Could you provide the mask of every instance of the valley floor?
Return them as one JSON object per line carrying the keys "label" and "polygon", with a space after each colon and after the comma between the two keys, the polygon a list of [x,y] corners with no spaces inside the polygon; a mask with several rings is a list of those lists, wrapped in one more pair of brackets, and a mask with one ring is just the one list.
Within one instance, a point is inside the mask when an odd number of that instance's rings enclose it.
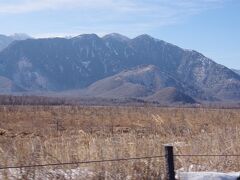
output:
{"label": "valley floor", "polygon": [[[147,106],[143,107],[97,106],[0,106],[0,168],[8,166],[20,166],[29,165],[74,162],[94,160],[113,159],[164,155],[163,144],[173,144],[175,154],[183,154],[187,155],[196,154],[240,154],[240,109],[234,109],[182,108],[164,108]],[[154,158],[150,159],[142,159],[127,161],[105,162],[103,163],[99,162],[84,164],[59,165],[46,167],[25,168],[0,170],[1,179],[52,179],[75,179],[76,173],[81,172],[77,179],[98,179],[156,179],[160,177],[164,179],[165,173],[165,163],[164,158]],[[240,157],[203,157],[180,156],[175,158],[176,170],[183,172],[209,171],[220,172],[238,172],[240,168]]]}

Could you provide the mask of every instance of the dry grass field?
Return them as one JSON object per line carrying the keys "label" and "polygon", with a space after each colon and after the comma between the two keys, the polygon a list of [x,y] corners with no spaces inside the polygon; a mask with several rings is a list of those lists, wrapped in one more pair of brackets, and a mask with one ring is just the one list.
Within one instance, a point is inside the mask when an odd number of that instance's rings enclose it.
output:
{"label": "dry grass field", "polygon": [[[174,145],[175,154],[240,154],[240,109],[178,108],[141,107],[73,106],[0,106],[0,167],[69,162],[108,159],[163,155],[163,145],[169,143]],[[0,170],[0,179],[137,179],[156,179],[160,177],[164,180],[164,158],[149,159],[86,164],[16,169]],[[207,171],[205,170],[229,172],[240,170],[240,157],[176,157],[176,168],[180,171]]]}

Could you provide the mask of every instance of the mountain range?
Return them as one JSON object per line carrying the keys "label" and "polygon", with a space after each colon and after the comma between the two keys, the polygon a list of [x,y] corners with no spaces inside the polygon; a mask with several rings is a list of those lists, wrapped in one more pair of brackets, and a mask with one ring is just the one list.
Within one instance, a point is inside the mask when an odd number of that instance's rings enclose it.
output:
{"label": "mountain range", "polygon": [[0,34],[0,51],[1,51],[9,45],[14,41],[21,40],[23,40],[31,38],[31,37],[25,34],[17,33],[9,36],[3,35]]}
{"label": "mountain range", "polygon": [[240,70],[234,69],[231,70],[240,75]]}
{"label": "mountain range", "polygon": [[52,92],[78,96],[91,97],[118,98],[138,98],[150,101],[194,103],[198,101],[240,101],[240,75],[234,71],[222,65],[216,63],[199,52],[192,50],[187,50],[161,40],[156,39],[148,35],[141,35],[132,39],[119,34],[115,33],[100,37],[95,34],[85,34],[70,38],[59,38],[29,39],[12,42],[0,52],[0,91],[3,93],[11,93],[22,92],[26,93],[43,92]]}

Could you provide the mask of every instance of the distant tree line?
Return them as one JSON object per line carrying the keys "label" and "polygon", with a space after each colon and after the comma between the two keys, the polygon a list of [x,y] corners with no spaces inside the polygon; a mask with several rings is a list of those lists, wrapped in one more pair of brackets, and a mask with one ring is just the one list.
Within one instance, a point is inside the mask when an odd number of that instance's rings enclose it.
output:
{"label": "distant tree line", "polygon": [[141,99],[133,98],[111,99],[101,98],[97,98],[91,97],[93,98],[67,97],[59,97],[37,96],[29,96],[23,95],[19,96],[13,95],[0,95],[0,105],[44,105],[48,106],[63,105],[92,105],[113,106],[139,106],[143,107],[145,106],[166,107],[191,108],[215,108],[217,109],[222,108],[220,109],[227,108],[225,109],[232,108],[240,108],[240,103],[232,102],[207,102],[195,104],[175,104],[163,102],[153,102],[145,101]]}
{"label": "distant tree line", "polygon": [[47,97],[41,96],[20,96],[4,95],[0,95],[0,104],[3,105],[64,105],[66,102],[64,98]]}

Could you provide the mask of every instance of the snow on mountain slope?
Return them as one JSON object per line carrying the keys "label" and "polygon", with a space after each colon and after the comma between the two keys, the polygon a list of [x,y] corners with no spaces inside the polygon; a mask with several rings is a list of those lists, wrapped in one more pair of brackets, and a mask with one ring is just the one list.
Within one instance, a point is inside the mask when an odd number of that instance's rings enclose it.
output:
{"label": "snow on mountain slope", "polygon": [[86,90],[86,94],[90,96],[100,97],[117,98],[143,98],[147,100],[159,102],[172,103],[178,102],[185,103],[195,103],[196,101],[192,98],[184,94],[183,92],[188,90],[182,84],[163,72],[157,67],[153,65],[143,65],[127,70],[125,70],[117,74],[98,81],[89,86]]}
{"label": "snow on mountain slope", "polygon": [[11,36],[0,35],[0,51],[1,51],[14,41],[17,40],[24,40],[30,38],[32,38],[25,34],[21,34],[15,33],[17,34],[9,35]]}
{"label": "snow on mountain slope", "polygon": [[[135,38],[131,39],[119,34],[113,33],[100,38],[95,34],[86,34],[71,38],[28,39],[28,40],[14,42],[7,48],[0,52],[0,75],[12,80],[15,84],[31,91],[63,91],[84,88],[102,79],[113,76],[125,70],[144,65],[152,65],[158,68],[170,77],[165,83],[172,83],[172,79],[183,86],[184,93],[196,99],[205,100],[240,101],[240,76],[224,66],[218,64],[201,54],[195,51],[185,50],[169,43],[154,38],[148,35],[141,35]],[[135,79],[138,85],[141,85],[140,81],[141,73],[134,72],[138,76],[131,76],[131,82],[128,78],[129,83],[123,86],[130,86],[133,92],[137,91]],[[141,80],[148,92],[155,91],[154,86],[151,88],[147,83],[149,79]],[[22,63],[22,59],[27,59],[31,68]],[[117,92],[124,90],[124,88],[120,88]],[[151,76],[147,76],[143,78],[151,78]],[[177,90],[182,92],[182,88]],[[158,78],[155,76],[156,83]]]}
{"label": "snow on mountain slope", "polygon": [[240,70],[232,69],[234,72],[240,75]]}

